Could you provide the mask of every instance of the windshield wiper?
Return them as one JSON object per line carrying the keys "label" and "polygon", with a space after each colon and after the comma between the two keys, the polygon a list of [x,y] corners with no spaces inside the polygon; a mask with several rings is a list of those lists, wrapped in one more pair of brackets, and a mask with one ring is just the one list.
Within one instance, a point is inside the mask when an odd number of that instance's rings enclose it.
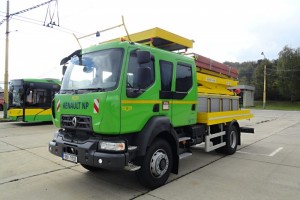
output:
{"label": "windshield wiper", "polygon": [[144,90],[146,89],[139,88],[126,88],[132,92],[137,93],[146,91]]}
{"label": "windshield wiper", "polygon": [[60,94],[64,94],[68,93],[77,94],[78,92],[78,90],[71,89],[69,90],[62,90],[61,89]]}
{"label": "windshield wiper", "polygon": [[78,89],[78,91],[87,91],[100,92],[104,92],[105,90],[105,88],[86,88],[82,89]]}
{"label": "windshield wiper", "polygon": [[105,88],[81,88],[83,89],[78,89],[74,90],[76,89],[65,90],[61,90],[61,92],[59,93],[64,94],[69,93],[73,94],[84,93],[91,91],[92,92],[104,92],[106,91]]}

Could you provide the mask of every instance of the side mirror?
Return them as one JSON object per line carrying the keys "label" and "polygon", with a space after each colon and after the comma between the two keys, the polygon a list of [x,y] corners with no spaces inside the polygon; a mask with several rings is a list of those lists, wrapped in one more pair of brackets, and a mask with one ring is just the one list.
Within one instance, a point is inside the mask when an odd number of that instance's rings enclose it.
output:
{"label": "side mirror", "polygon": [[70,55],[66,57],[61,60],[60,65],[64,65],[65,64],[74,56],[78,56],[78,58],[81,54],[81,50],[81,49],[74,52]]}
{"label": "side mirror", "polygon": [[62,68],[62,75],[64,75],[66,71],[67,67],[65,64]]}
{"label": "side mirror", "polygon": [[151,60],[151,55],[149,51],[145,51],[139,50],[138,49],[137,54],[138,63],[141,64],[149,63]]}
{"label": "side mirror", "polygon": [[142,66],[143,67],[139,67],[137,73],[137,82],[136,80],[138,88],[143,89],[144,89],[151,85],[152,82],[151,77],[151,71],[150,67],[146,67]]}

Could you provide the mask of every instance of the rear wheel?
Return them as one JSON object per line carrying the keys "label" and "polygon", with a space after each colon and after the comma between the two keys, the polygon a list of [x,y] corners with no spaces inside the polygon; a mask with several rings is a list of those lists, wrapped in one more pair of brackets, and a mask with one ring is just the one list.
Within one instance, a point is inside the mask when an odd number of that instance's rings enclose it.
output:
{"label": "rear wheel", "polygon": [[226,145],[216,150],[218,153],[222,153],[224,154],[231,155],[235,153],[237,148],[238,140],[238,134],[237,127],[233,125],[234,126],[230,126],[226,132],[226,134],[224,138],[226,143]]}
{"label": "rear wheel", "polygon": [[165,140],[161,139],[156,139],[152,144],[147,151],[145,157],[139,161],[141,161],[141,168],[137,173],[137,177],[139,181],[143,186],[148,187],[152,189],[159,187],[164,184],[167,180],[169,176],[173,163],[173,158],[171,148],[170,146]]}

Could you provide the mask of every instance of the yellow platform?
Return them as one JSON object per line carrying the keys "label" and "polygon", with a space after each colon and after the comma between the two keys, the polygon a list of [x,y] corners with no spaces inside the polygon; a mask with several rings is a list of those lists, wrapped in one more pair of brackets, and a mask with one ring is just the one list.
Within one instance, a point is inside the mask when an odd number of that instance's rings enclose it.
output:
{"label": "yellow platform", "polygon": [[233,120],[238,120],[249,119],[253,117],[253,115],[250,110],[234,110],[236,111],[210,112],[205,113],[199,112],[197,114],[197,122],[199,123],[203,123],[209,125],[219,124],[224,123],[230,122]]}
{"label": "yellow platform", "polygon": [[[157,27],[152,29],[151,29],[129,35],[129,39],[127,35],[123,37],[125,40],[129,40],[133,42],[145,44],[166,50],[171,51],[181,50],[191,48],[193,47],[193,40],[190,40],[181,36],[177,35]],[[114,39],[117,40],[119,39]]]}
{"label": "yellow platform", "polygon": [[230,87],[234,87],[238,85],[238,81],[233,80],[228,78],[222,78],[205,74],[198,72],[197,73],[197,81],[199,85],[198,88],[198,93],[214,94],[227,95],[234,95],[233,92],[230,91],[226,88]]}

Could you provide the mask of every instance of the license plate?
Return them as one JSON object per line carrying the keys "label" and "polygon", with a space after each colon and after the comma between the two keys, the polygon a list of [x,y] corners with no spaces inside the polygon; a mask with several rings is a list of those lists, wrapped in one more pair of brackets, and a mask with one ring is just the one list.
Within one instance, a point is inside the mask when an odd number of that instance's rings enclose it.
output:
{"label": "license plate", "polygon": [[77,156],[73,154],[65,153],[63,153],[62,159],[65,160],[72,162],[77,163]]}

